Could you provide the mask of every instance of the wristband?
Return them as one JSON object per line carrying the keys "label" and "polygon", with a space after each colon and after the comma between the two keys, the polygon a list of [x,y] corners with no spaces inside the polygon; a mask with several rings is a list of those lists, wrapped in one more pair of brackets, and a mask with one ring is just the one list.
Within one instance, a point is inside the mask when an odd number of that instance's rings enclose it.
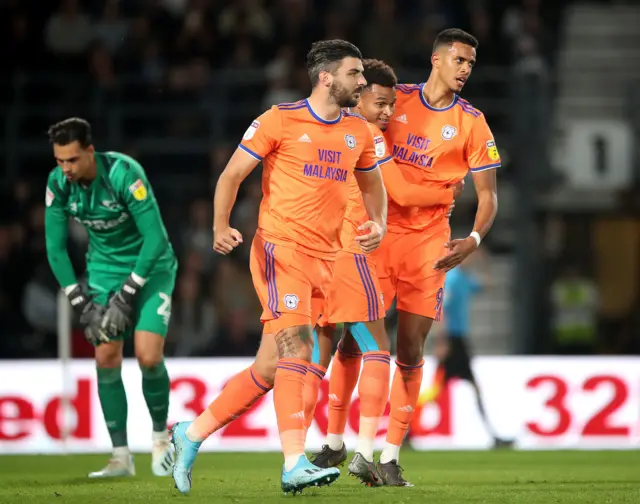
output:
{"label": "wristband", "polygon": [[472,231],[469,236],[473,238],[476,241],[476,245],[478,248],[480,244],[482,239],[478,232],[474,231]]}

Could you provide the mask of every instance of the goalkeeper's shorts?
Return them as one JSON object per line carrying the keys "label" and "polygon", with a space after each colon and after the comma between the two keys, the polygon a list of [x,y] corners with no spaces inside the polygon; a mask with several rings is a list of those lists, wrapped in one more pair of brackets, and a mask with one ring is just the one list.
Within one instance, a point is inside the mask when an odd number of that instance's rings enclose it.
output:
{"label": "goalkeeper's shorts", "polygon": [[[132,335],[134,331],[147,331],[165,337],[167,333],[171,314],[171,299],[176,279],[176,268],[161,272],[154,273],[148,277],[145,284],[135,298],[135,302],[132,327],[123,334],[113,339],[123,339]],[[89,291],[96,303],[107,306],[110,297],[121,289],[128,275],[116,274],[110,274],[103,272],[88,272],[88,279]]]}

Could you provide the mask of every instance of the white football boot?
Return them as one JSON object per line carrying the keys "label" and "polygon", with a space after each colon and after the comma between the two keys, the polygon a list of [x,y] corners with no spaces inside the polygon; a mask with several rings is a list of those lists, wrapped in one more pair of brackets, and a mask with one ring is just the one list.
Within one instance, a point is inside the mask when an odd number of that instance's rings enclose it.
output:
{"label": "white football boot", "polygon": [[167,430],[163,432],[153,432],[152,437],[153,441],[152,454],[152,473],[156,476],[162,477],[171,475],[174,462],[174,453]]}
{"label": "white football boot", "polygon": [[88,478],[99,478],[126,477],[135,476],[135,467],[133,457],[127,448],[118,448],[115,449],[112,457],[104,468],[98,471],[89,473]]}

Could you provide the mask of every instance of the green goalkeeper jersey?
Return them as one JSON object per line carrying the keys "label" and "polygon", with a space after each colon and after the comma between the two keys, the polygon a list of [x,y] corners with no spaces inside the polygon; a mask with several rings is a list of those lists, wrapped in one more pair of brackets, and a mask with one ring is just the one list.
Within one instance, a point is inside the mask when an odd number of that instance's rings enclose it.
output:
{"label": "green goalkeeper jersey", "polygon": [[97,176],[88,186],[68,181],[60,167],[53,168],[49,176],[46,191],[46,205],[45,222],[47,253],[52,269],[60,285],[64,288],[77,282],[67,250],[68,219],[73,218],[88,230],[89,242],[87,257],[87,269],[89,273],[121,274],[125,277],[132,272],[143,278],[160,271],[174,270],[178,267],[175,254],[171,245],[154,195],[142,166],[129,156],[116,152],[96,153],[95,157],[97,169]]}

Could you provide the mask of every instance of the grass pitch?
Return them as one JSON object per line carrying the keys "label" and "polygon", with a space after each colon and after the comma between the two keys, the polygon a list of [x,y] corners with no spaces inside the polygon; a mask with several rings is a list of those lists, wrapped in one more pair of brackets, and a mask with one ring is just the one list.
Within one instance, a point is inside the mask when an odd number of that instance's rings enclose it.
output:
{"label": "grass pitch", "polygon": [[415,488],[365,488],[348,475],[344,466],[340,479],[330,487],[307,489],[301,495],[284,497],[280,490],[281,455],[277,454],[204,453],[199,456],[194,469],[192,493],[183,497],[173,488],[172,478],[156,478],[151,475],[149,455],[136,455],[137,477],[114,480],[88,480],[85,474],[106,464],[106,456],[0,456],[0,503],[14,504],[31,503],[80,503],[84,504],[153,502],[192,503],[281,503],[293,499],[311,504],[364,502],[368,504],[437,503],[489,503],[494,504],[535,503],[544,504],[567,503],[640,503],[640,452],[520,452],[501,451],[497,452],[407,452],[402,455],[405,477],[415,484]]}

